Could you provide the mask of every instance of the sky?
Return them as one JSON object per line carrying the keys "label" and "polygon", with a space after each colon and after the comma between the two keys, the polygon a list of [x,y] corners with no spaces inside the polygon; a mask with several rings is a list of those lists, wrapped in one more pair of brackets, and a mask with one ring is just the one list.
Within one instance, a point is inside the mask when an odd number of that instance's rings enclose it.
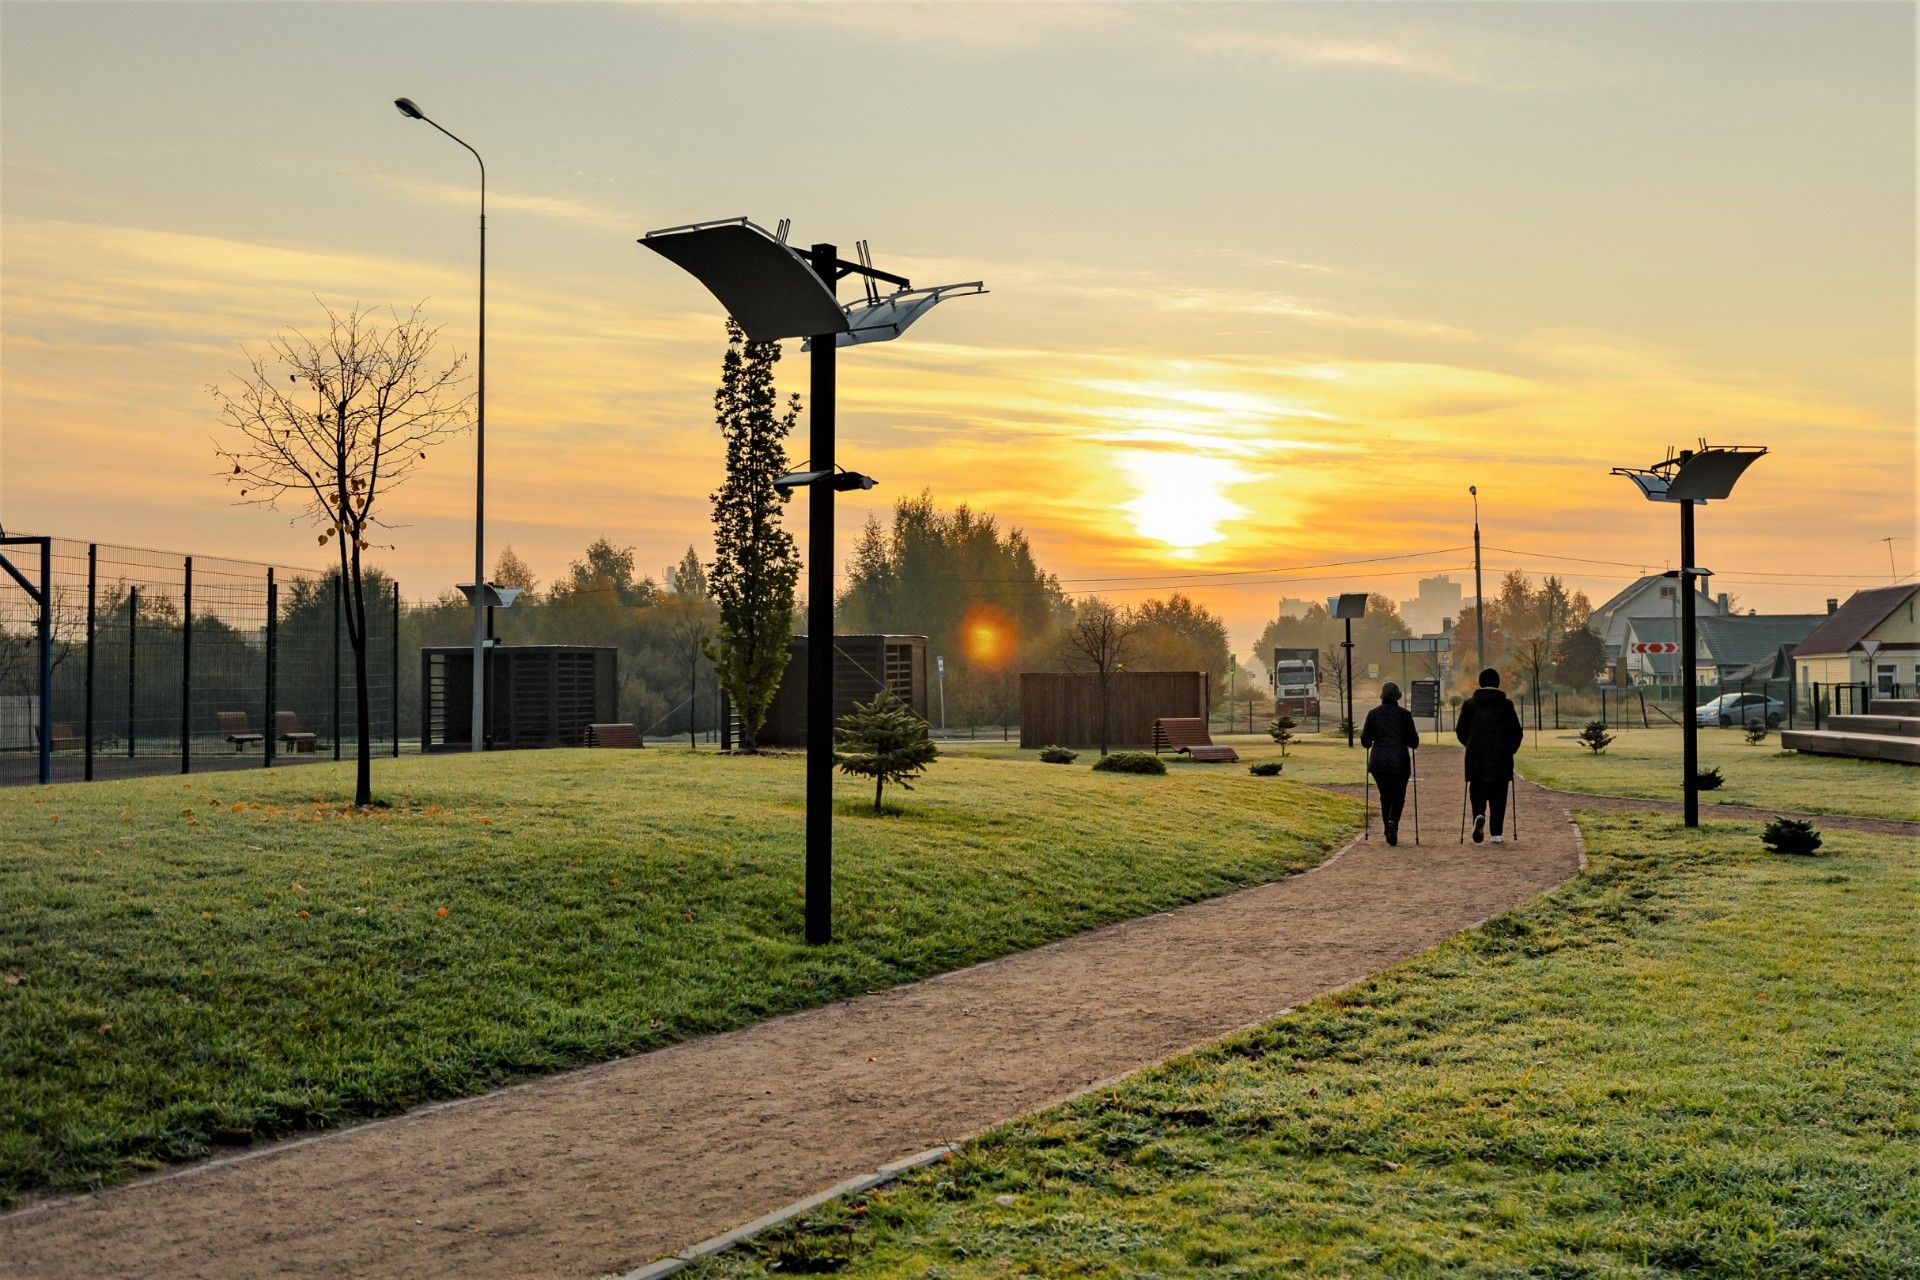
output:
{"label": "sky", "polygon": [[[283,329],[313,329],[321,305],[424,306],[449,350],[472,352],[476,317],[476,165],[461,148],[391,106],[407,95],[488,161],[487,559],[508,543],[546,580],[604,535],[656,573],[706,533],[723,457],[710,403],[725,339],[719,306],[690,278],[634,242],[652,228],[722,217],[792,218],[795,243],[871,241],[876,264],[923,284],[982,279],[989,294],[942,304],[903,339],[842,354],[839,459],[882,484],[837,504],[843,550],[867,517],[924,488],[1021,528],[1067,589],[1133,602],[1180,587],[1224,615],[1242,654],[1281,599],[1372,588],[1401,599],[1437,570],[1471,582],[1471,498],[1478,486],[1488,574],[1558,572],[1597,601],[1677,555],[1676,517],[1607,473],[1701,439],[1769,447],[1730,499],[1700,512],[1699,558],[1746,607],[1796,613],[1915,569],[1915,9],[1907,4],[324,4],[24,3],[0,3],[0,521],[8,530],[323,567],[298,513],[235,505],[215,471],[223,430],[208,392]],[[414,598],[471,578],[474,456],[466,436],[443,445],[389,502],[392,548],[378,555]],[[781,385],[805,392],[805,357],[789,347]]]}

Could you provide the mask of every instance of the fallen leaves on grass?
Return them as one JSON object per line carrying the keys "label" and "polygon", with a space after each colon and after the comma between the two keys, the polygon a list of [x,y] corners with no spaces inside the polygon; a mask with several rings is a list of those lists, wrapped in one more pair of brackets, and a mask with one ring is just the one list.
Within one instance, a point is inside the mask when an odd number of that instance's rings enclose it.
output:
{"label": "fallen leaves on grass", "polygon": [[435,913],[437,917],[445,917],[449,915],[449,908],[442,906],[436,909]]}

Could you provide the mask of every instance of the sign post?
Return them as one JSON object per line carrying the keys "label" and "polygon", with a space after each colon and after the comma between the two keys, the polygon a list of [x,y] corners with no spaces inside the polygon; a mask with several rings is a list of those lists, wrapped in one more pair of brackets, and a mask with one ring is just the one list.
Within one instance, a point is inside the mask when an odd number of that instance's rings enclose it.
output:
{"label": "sign post", "polygon": [[944,655],[936,656],[937,672],[941,713],[941,727],[943,734],[947,729],[947,721],[944,691]]}

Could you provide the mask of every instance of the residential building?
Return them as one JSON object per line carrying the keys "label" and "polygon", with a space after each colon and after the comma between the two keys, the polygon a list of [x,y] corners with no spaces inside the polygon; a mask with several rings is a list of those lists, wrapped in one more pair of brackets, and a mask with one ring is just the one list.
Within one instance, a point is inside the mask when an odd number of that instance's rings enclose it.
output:
{"label": "residential building", "polygon": [[1463,585],[1443,574],[1419,580],[1416,598],[1399,602],[1399,612],[1415,636],[1436,633],[1449,629],[1452,621],[1461,615],[1463,604]]}
{"label": "residential building", "polygon": [[[1282,598],[1279,602],[1276,617],[1281,618],[1304,618],[1316,602],[1292,598]],[[1323,609],[1325,602],[1320,602]]]}
{"label": "residential building", "polygon": [[[1636,619],[1666,617],[1678,621],[1680,601],[1678,580],[1656,574],[1642,577],[1593,610],[1588,623],[1589,628],[1600,636],[1606,647],[1606,678],[1621,686],[1631,682],[1628,666],[1621,661],[1629,624]],[[1718,617],[1728,612],[1725,595],[1717,599],[1703,593],[1696,601],[1696,617]]]}
{"label": "residential building", "polygon": [[1804,691],[1816,684],[1871,683],[1876,697],[1913,697],[1920,686],[1920,620],[1916,620],[1916,596],[1920,594],[1920,585],[1911,584],[1858,591],[1843,604],[1829,600],[1830,613],[1794,650],[1795,677]]}
{"label": "residential building", "polygon": [[[1769,678],[1776,669],[1784,671],[1782,651],[1790,652],[1827,619],[1823,614],[1796,615],[1717,615],[1696,618],[1695,679],[1706,686],[1737,682],[1743,676],[1757,683]],[[1623,658],[1628,683],[1677,684],[1683,671],[1678,650],[1681,626],[1670,616],[1628,618]],[[1653,653],[1639,651],[1642,644],[1674,646],[1673,652]]]}

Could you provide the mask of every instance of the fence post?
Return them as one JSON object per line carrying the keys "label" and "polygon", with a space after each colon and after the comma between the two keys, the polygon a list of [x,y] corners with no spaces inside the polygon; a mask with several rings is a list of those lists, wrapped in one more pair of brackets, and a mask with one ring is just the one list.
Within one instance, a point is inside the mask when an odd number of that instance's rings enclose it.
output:
{"label": "fence post", "polygon": [[1554,717],[1556,732],[1560,731],[1562,727],[1561,722],[1559,696],[1557,688],[1553,693],[1554,705]]}
{"label": "fence post", "polygon": [[392,639],[390,700],[392,729],[392,756],[397,759],[400,754],[400,741],[398,707],[400,684],[400,631],[401,601],[399,585],[396,580],[392,585]]}
{"label": "fence post", "polygon": [[342,757],[339,729],[340,713],[340,690],[342,582],[343,575],[337,575],[334,580],[333,593],[334,610],[331,731],[334,761],[339,761]]}
{"label": "fence post", "polygon": [[86,643],[84,721],[84,780],[91,781],[94,777],[96,605],[97,569],[97,544],[90,543],[88,549],[88,575],[86,617]]}
{"label": "fence post", "polygon": [[192,556],[183,557],[184,572],[180,736],[181,774],[190,773],[191,653],[192,625]]}
{"label": "fence post", "polygon": [[265,648],[265,709],[263,713],[263,767],[271,768],[274,762],[277,730],[276,693],[277,586],[274,568],[267,569]]}
{"label": "fence post", "polygon": [[52,622],[53,598],[51,564],[51,537],[40,539],[39,573],[40,587],[40,607],[38,623],[39,712],[40,728],[38,749],[39,761],[39,781],[42,785],[51,783],[52,701],[52,654],[53,632]]}
{"label": "fence post", "polygon": [[127,693],[127,753],[129,759],[134,759],[136,752],[136,643],[139,594],[137,585],[131,585],[128,592],[128,670]]}

